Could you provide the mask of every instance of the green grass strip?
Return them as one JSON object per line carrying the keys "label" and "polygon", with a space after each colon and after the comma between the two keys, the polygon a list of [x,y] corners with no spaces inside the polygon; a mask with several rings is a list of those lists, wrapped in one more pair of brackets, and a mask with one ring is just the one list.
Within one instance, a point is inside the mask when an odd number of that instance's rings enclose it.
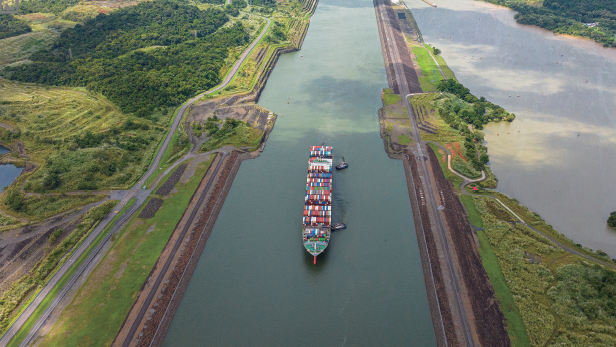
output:
{"label": "green grass strip", "polygon": [[41,345],[50,346],[78,346],[87,345],[94,340],[100,345],[111,345],[125,318],[129,312],[143,284],[159,257],[212,161],[210,159],[199,164],[195,173],[186,183],[178,183],[176,193],[170,195],[165,199],[162,207],[149,219],[138,219],[139,212],[147,205],[147,201],[135,214],[127,226],[120,233],[110,249],[75,295],[75,299],[65,309],[60,320],[52,328],[53,333],[45,337]]}
{"label": "green grass strip", "polygon": [[436,59],[444,74],[447,79],[456,79],[454,72],[448,67],[443,57],[439,55],[435,55],[435,59]]}
{"label": "green grass strip", "polygon": [[383,98],[384,106],[386,106],[399,103],[401,100],[401,96],[396,94],[392,94],[392,93],[391,89],[384,89],[384,96]]}
{"label": "green grass strip", "polygon": [[[54,288],[50,292],[26,322],[15,336],[6,347],[18,347],[30,331],[33,326],[64,286],[86,259],[90,253],[103,239],[110,229],[120,216],[126,212],[136,201],[133,197],[116,215],[86,250],[78,259],[64,276],[60,280]],[[34,299],[35,295],[30,298]],[[94,228],[98,225],[97,223]]]}
{"label": "green grass strip", "polygon": [[[443,172],[446,179],[452,183],[456,192],[460,192],[459,186],[463,183],[463,179],[450,171],[448,167],[446,156],[439,153],[440,147],[430,142],[429,145],[433,150],[438,159],[439,164]],[[441,160],[443,156],[445,156],[445,160]]]}
{"label": "green grass strip", "polygon": [[466,209],[469,222],[474,226],[481,228],[483,228],[483,223],[479,212],[473,202],[473,197],[469,195],[460,195],[460,200],[464,205]]}
{"label": "green grass strip", "polygon": [[515,303],[512,295],[501,269],[496,256],[489,242],[486,234],[482,230],[478,230],[477,235],[480,242],[480,247],[479,251],[482,259],[482,263],[488,275],[490,281],[495,291],[496,296],[500,303],[500,310],[504,313],[507,323],[508,333],[513,347],[530,346],[530,342],[518,308]]}
{"label": "green grass strip", "polygon": [[[412,51],[416,57],[422,73],[422,75],[419,79],[421,87],[423,92],[437,91],[436,86],[443,78],[434,60],[430,55],[427,49],[419,47],[413,47]],[[431,81],[434,80],[434,83]]]}

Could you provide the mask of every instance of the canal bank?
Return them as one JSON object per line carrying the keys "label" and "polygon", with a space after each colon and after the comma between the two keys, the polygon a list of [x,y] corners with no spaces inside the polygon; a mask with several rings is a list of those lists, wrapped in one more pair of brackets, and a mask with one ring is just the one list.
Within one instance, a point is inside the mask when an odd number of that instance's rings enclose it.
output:
{"label": "canal bank", "polygon": [[516,114],[515,122],[490,124],[484,130],[490,157],[490,167],[499,180],[498,189],[539,214],[557,230],[576,242],[593,249],[600,249],[615,258],[616,234],[606,226],[606,220],[610,212],[616,209],[616,197],[611,189],[616,163],[609,158],[616,148],[616,123],[612,115],[616,113],[616,80],[610,77],[616,75],[616,50],[604,48],[589,40],[557,35],[535,27],[518,25],[513,18],[514,11],[478,1],[439,0],[435,9],[419,1],[407,1],[426,41],[438,48],[460,82],[470,89],[474,95],[482,96]]}
{"label": "canal bank", "polygon": [[[281,56],[261,96],[259,104],[281,115],[261,157],[243,163],[170,328],[164,345],[289,345],[345,343],[349,345],[434,345],[435,341],[407,193],[404,188],[404,170],[401,162],[390,160],[382,150],[377,113],[382,88],[387,86],[372,1],[321,2],[313,18],[302,51]],[[351,168],[336,175],[333,208],[335,221],[347,222],[348,228],[333,235],[331,244],[315,266],[301,245],[301,221],[305,180],[305,168],[309,145],[333,145],[336,160],[344,156]]]}

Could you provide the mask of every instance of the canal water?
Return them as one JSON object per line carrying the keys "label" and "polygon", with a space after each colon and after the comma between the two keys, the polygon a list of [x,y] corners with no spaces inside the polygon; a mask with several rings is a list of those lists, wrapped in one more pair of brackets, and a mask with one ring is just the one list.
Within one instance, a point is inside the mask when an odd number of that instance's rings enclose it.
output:
{"label": "canal water", "polygon": [[[402,162],[388,159],[379,132],[377,111],[381,104],[381,89],[387,87],[387,83],[372,0],[320,0],[301,51],[281,56],[261,96],[259,104],[280,115],[261,157],[243,162],[166,338],[165,346],[434,346],[435,342]],[[304,200],[309,145],[333,145],[336,161],[343,155],[351,167],[334,175],[333,220],[347,223],[348,228],[333,234],[330,245],[314,266],[301,241],[301,223]]]}
{"label": "canal water", "polygon": [[406,1],[421,30],[425,40],[442,50],[442,55],[455,73],[457,78],[477,96],[482,96],[516,114],[516,120],[511,123],[499,123],[488,125],[485,131],[492,169],[499,179],[499,190],[512,197],[539,214],[550,224],[574,241],[594,249],[600,249],[616,258],[616,232],[608,228],[606,223],[609,213],[616,209],[616,49],[607,49],[589,40],[557,35],[539,28],[515,24],[513,11],[479,1],[465,0],[434,0],[439,7],[433,8],[418,0]]}
{"label": "canal water", "polygon": [[[22,168],[19,168],[12,164],[5,164],[0,166],[0,192],[4,191],[4,188],[8,186],[21,174]],[[8,151],[10,150],[0,145],[0,155],[10,152]]]}

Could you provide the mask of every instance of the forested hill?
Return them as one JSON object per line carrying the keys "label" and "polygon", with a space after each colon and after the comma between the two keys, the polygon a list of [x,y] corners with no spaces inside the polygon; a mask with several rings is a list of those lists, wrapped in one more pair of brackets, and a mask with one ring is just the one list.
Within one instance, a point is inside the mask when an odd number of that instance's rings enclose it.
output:
{"label": "forested hill", "polygon": [[607,47],[616,47],[616,0],[545,0],[541,2],[536,2],[525,0],[486,0],[486,1],[511,8],[519,12],[514,16],[518,23],[538,26],[557,33],[566,34],[591,38]]}
{"label": "forested hill", "polygon": [[65,31],[51,48],[33,54],[30,59],[33,63],[5,69],[9,78],[20,81],[54,85],[85,86],[89,89],[101,93],[122,108],[124,112],[133,113],[139,116],[149,116],[156,108],[174,106],[198,92],[215,86],[220,80],[220,71],[231,48],[245,44],[250,39],[240,22],[226,28],[221,28],[229,19],[223,11],[214,8],[203,11],[196,7],[169,0],[155,0],[115,11],[108,15],[103,14]]}
{"label": "forested hill", "polygon": [[36,13],[37,12],[58,14],[67,8],[78,4],[82,0],[28,0],[26,1],[20,1],[19,8],[20,6],[20,14]]}
{"label": "forested hill", "polygon": [[31,27],[27,24],[19,20],[10,14],[0,14],[0,39],[2,39],[27,33],[32,31]]}

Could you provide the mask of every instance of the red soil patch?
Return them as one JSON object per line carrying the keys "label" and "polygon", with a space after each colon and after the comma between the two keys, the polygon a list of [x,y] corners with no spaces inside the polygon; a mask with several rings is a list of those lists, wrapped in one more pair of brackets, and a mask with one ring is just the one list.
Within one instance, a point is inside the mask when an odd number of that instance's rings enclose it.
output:
{"label": "red soil patch", "polygon": [[467,160],[462,154],[462,152],[460,148],[460,143],[456,142],[452,142],[454,143],[446,144],[445,145],[445,146],[450,152],[452,156],[452,159],[458,156],[465,162],[467,162]]}

